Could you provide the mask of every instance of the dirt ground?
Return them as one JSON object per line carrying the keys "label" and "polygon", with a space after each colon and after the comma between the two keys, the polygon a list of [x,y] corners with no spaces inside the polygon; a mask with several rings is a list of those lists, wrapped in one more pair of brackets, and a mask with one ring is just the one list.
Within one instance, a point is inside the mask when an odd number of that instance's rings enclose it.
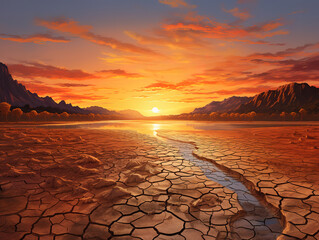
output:
{"label": "dirt ground", "polygon": [[130,131],[112,130],[91,130],[28,128],[0,128],[0,235],[0,239],[159,239],[207,239],[226,238],[231,230],[231,219],[242,210],[237,201],[237,195],[228,189],[206,178],[202,171],[179,155],[178,151],[151,137]]}

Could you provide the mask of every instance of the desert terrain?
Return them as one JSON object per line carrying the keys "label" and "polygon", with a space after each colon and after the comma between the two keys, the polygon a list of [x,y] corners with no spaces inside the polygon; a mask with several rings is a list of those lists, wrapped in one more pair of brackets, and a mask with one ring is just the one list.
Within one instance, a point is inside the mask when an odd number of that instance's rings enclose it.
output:
{"label": "desert terrain", "polygon": [[[0,128],[0,187],[0,239],[178,239],[276,239],[319,239],[319,178],[317,174],[319,167],[318,153],[319,141],[319,127],[304,126],[242,129],[229,131],[173,131],[157,130],[158,137],[127,130],[61,129],[23,127],[13,126]],[[262,204],[263,208],[250,210],[254,218],[247,214],[247,206],[242,206],[240,198],[233,188],[225,186],[209,177],[209,172],[217,171],[213,165],[249,189],[251,196],[255,196]],[[197,160],[193,161],[183,153],[183,148],[187,148],[188,154],[194,154]],[[179,147],[178,142],[191,143],[194,149],[185,144]],[[261,209],[270,210],[265,217]]]}

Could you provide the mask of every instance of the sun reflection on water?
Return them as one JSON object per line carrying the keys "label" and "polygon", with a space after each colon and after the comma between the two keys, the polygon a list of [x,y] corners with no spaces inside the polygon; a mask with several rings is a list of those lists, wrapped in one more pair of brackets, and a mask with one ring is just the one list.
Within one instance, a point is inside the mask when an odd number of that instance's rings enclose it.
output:
{"label": "sun reflection on water", "polygon": [[157,136],[157,130],[161,129],[160,128],[160,124],[152,124],[153,135],[156,136]]}

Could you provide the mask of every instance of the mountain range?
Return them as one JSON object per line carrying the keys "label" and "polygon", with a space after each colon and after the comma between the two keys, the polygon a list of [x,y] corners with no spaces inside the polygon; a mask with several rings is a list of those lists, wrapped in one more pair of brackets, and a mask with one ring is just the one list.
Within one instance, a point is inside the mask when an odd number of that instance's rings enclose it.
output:
{"label": "mountain range", "polygon": [[8,70],[7,66],[0,62],[0,102],[6,102],[16,107],[23,107],[29,104],[30,108],[45,107],[58,110],[62,110],[71,113],[81,113],[85,114],[89,113],[89,112],[76,106],[72,106],[72,104],[68,104],[64,101],[57,103],[50,97],[46,96],[47,97],[40,97],[35,93],[33,93],[26,89],[24,85],[17,82],[19,81],[14,80]]}
{"label": "mountain range", "polygon": [[205,106],[200,108],[197,108],[191,113],[194,114],[198,113],[203,114],[209,114],[213,112],[223,113],[226,112],[231,112],[240,107],[242,104],[247,103],[254,98],[250,97],[244,97],[232,96],[234,97],[227,98],[222,101],[213,101]]}
{"label": "mountain range", "polygon": [[72,104],[68,104],[63,100],[58,103],[48,96],[44,97],[40,97],[35,93],[33,93],[26,89],[26,87],[17,81],[13,79],[6,65],[0,62],[0,102],[6,102],[10,104],[15,107],[19,107],[25,111],[29,111],[33,109],[40,111],[58,112],[59,113],[63,112],[83,114],[88,114],[90,113],[108,115],[116,115],[120,117],[127,118],[143,118],[144,116],[138,112],[133,110],[125,110],[117,112],[106,109],[98,106],[94,106],[85,108],[81,108],[77,106],[73,106]]}
{"label": "mountain range", "polygon": [[[214,101],[203,107],[197,108],[190,114],[209,114],[213,112],[226,113],[247,113],[253,111],[257,113],[270,113],[293,112],[297,112],[302,108],[311,113],[319,113],[319,88],[314,86],[310,86],[306,83],[291,83],[286,85],[281,86],[276,89],[263,92],[252,97],[241,97],[235,96],[227,98],[222,101]],[[6,65],[0,62],[0,102],[7,102],[15,107],[19,107],[26,112],[34,108],[38,111],[62,112],[86,114],[92,113],[106,115],[116,115],[119,117],[131,119],[140,119],[145,117],[137,111],[131,110],[113,111],[97,106],[82,108],[68,104],[63,100],[58,103],[48,96],[44,97],[40,97],[35,93],[30,92],[25,86],[12,78]]]}
{"label": "mountain range", "polygon": [[302,108],[312,113],[319,113],[319,88],[312,86],[310,86],[306,83],[292,83],[281,86],[274,90],[270,90],[256,95],[253,97],[239,97],[235,96],[227,98],[222,101],[214,101],[201,108],[197,108],[191,113],[209,114],[213,112],[242,113],[247,113],[253,111],[257,113],[270,113],[293,112],[298,112]]}

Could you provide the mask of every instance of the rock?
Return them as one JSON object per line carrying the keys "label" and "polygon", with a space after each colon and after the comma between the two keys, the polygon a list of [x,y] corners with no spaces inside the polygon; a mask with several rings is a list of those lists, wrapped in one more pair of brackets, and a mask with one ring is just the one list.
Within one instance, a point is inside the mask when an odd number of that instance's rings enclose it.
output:
{"label": "rock", "polygon": [[135,173],[133,173],[129,175],[125,182],[128,184],[135,183],[139,183],[144,181],[144,177],[139,174]]}
{"label": "rock", "polygon": [[98,178],[97,182],[94,184],[94,188],[98,189],[103,188],[109,187],[114,185],[117,183],[112,179]]}
{"label": "rock", "polygon": [[80,159],[76,161],[76,164],[78,164],[82,166],[88,166],[88,165],[92,166],[96,166],[101,165],[101,161],[97,158],[93,156],[86,154],[82,154],[80,157]]}

